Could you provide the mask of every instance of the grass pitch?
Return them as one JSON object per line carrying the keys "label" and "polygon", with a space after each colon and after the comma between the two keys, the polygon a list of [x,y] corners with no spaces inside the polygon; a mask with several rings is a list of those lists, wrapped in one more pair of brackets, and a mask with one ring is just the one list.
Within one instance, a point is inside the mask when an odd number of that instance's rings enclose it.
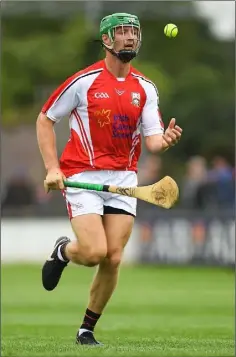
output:
{"label": "grass pitch", "polygon": [[59,286],[52,292],[46,292],[41,286],[41,267],[34,265],[2,265],[2,356],[32,356],[74,356],[202,356],[234,356],[234,271],[220,269],[204,268],[134,267],[122,267],[119,285],[110,303],[96,328],[96,338],[106,345],[102,347],[75,346],[75,334],[81,322],[87,303],[89,286],[95,269],[70,266],[66,269]]}

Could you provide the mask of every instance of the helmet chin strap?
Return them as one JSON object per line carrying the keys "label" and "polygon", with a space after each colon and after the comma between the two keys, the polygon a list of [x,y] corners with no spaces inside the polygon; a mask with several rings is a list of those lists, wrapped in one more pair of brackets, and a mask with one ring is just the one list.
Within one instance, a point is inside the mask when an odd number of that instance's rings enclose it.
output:
{"label": "helmet chin strap", "polygon": [[120,59],[123,63],[127,63],[129,62],[134,58],[135,58],[137,54],[136,53],[134,50],[120,50],[120,51],[116,53],[115,51],[112,51],[112,55],[113,54]]}
{"label": "helmet chin strap", "polygon": [[122,63],[126,63],[130,62],[133,58],[135,58],[137,54],[136,51],[132,50],[124,50],[126,49],[121,50],[118,52],[114,51],[114,49],[110,48],[103,44],[103,45],[111,54],[119,59]]}

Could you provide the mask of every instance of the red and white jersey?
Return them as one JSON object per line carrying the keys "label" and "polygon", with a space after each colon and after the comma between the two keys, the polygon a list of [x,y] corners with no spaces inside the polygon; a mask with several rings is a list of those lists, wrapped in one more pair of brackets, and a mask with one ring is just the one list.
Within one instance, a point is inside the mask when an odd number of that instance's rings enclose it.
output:
{"label": "red and white jersey", "polygon": [[66,177],[83,171],[94,170],[122,170],[137,171],[137,164],[141,150],[141,140],[140,129],[145,137],[156,134],[162,134],[164,129],[158,106],[159,99],[157,89],[153,83],[132,67],[128,75],[125,79],[116,78],[107,70],[104,59],[68,78],[49,98],[42,109],[42,113],[55,122],[59,122],[64,117],[69,116],[70,136],[60,159],[60,166]]}

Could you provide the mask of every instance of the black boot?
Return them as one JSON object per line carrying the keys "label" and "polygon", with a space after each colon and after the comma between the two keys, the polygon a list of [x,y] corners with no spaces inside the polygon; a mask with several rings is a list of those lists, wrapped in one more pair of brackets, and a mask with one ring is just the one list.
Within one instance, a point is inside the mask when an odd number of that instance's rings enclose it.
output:
{"label": "black boot", "polygon": [[70,242],[70,239],[66,237],[60,237],[56,242],[52,253],[50,257],[48,258],[43,266],[42,271],[42,282],[45,289],[49,291],[53,290],[57,285],[60,279],[62,272],[69,262],[69,261],[65,262],[61,261],[58,257],[57,255],[58,247],[61,245],[66,244]]}

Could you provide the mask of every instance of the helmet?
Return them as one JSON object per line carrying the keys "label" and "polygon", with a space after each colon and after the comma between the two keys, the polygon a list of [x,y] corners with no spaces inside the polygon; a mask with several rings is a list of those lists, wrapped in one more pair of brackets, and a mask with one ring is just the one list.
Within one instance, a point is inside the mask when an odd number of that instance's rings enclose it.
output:
{"label": "helmet", "polygon": [[[100,38],[102,42],[103,47],[104,47],[115,56],[119,58],[122,62],[126,63],[132,60],[137,55],[141,45],[141,31],[140,24],[139,20],[137,16],[126,13],[115,13],[105,17],[101,20],[100,27]],[[138,41],[137,46],[135,50],[128,50],[124,49],[117,52],[114,49],[115,29],[121,26],[131,26],[138,29]],[[102,36],[103,34],[107,34],[109,37],[112,43],[111,45],[106,45],[103,43]]]}

